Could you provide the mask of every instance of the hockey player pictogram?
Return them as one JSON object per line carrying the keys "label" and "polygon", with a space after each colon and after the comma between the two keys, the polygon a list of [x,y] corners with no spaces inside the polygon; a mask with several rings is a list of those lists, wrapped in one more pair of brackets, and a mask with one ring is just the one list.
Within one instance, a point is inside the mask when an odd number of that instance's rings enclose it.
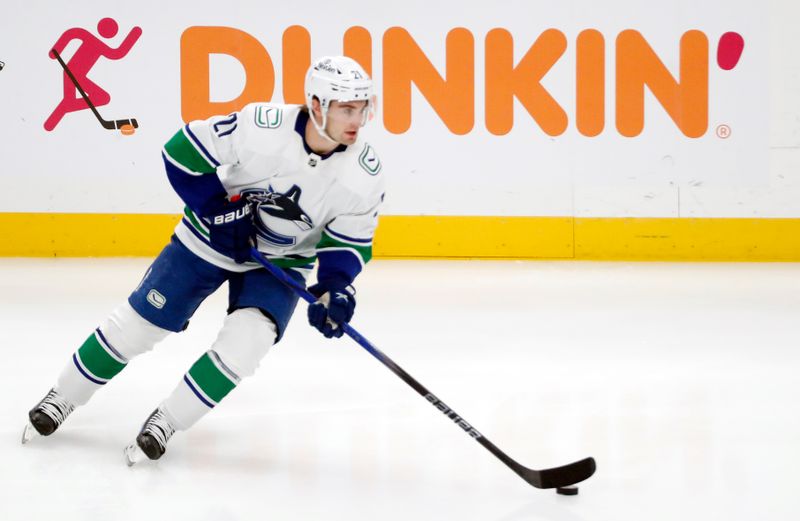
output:
{"label": "hockey player pictogram", "polygon": [[[139,125],[134,118],[112,121],[108,121],[102,118],[96,108],[108,104],[112,98],[106,91],[90,80],[87,74],[101,56],[114,60],[118,60],[126,56],[143,32],[140,27],[134,27],[118,48],[112,48],[90,32],[82,28],[73,28],[66,31],[54,45],[49,54],[52,59],[56,59],[64,70],[63,81],[63,98],[43,125],[46,130],[52,131],[66,114],[89,108],[105,129],[119,129],[126,133],[131,133]],[[97,25],[98,33],[104,38],[112,38],[118,33],[118,24],[113,18],[103,18]],[[68,44],[75,39],[80,40],[81,44],[66,64],[60,55]],[[75,96],[76,89],[81,97]]]}

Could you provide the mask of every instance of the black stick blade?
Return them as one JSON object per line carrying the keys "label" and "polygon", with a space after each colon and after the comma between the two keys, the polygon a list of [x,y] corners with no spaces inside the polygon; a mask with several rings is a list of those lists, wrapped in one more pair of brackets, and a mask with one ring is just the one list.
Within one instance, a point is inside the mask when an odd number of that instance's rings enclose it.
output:
{"label": "black stick blade", "polygon": [[541,470],[535,470],[522,467],[516,472],[526,481],[534,487],[544,489],[564,487],[578,483],[587,479],[593,475],[596,469],[596,463],[594,459],[590,457],[567,465],[559,467]]}
{"label": "black stick blade", "polygon": [[134,128],[138,128],[138,122],[134,117],[129,119],[125,119],[115,120],[113,123],[114,126],[112,128],[120,129],[122,127],[126,125],[130,125],[134,127]]}

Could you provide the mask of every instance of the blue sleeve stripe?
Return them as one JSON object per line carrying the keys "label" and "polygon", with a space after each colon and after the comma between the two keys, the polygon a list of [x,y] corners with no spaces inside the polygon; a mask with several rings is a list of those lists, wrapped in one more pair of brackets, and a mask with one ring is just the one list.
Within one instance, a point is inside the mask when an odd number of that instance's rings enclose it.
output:
{"label": "blue sleeve stripe", "polygon": [[192,210],[196,212],[211,200],[221,195],[224,197],[227,193],[219,178],[216,173],[212,173],[201,175],[189,175],[171,163],[166,156],[162,154],[168,179],[173,188],[179,196]]}
{"label": "blue sleeve stripe", "polygon": [[351,284],[364,267],[361,259],[357,252],[347,249],[339,250],[327,250],[318,252],[319,265],[317,279],[319,282],[332,278],[344,278]]}
{"label": "blue sleeve stripe", "polygon": [[190,138],[193,143],[198,149],[206,158],[210,162],[215,166],[220,166],[220,162],[215,159],[208,151],[191,130],[188,124],[184,128],[187,134]]}
{"label": "blue sleeve stripe", "polygon": [[333,237],[340,240],[354,243],[359,244],[370,244],[373,242],[372,238],[367,239],[363,239],[353,238],[340,233],[338,233],[332,230],[329,225],[326,225],[325,230]]}

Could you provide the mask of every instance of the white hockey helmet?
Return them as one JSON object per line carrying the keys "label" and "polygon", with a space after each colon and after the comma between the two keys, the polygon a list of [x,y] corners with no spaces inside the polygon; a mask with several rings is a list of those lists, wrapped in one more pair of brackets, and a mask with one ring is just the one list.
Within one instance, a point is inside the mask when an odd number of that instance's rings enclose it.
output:
{"label": "white hockey helmet", "polygon": [[[373,86],[371,78],[355,60],[345,56],[325,56],[314,61],[307,72],[304,85],[305,89],[306,103],[313,123],[320,135],[329,140],[333,141],[325,130],[327,114],[331,101],[367,101],[367,107],[363,114],[362,126],[366,124],[373,108]],[[312,101],[315,96],[319,100],[322,116],[322,122],[319,126],[313,116]]]}

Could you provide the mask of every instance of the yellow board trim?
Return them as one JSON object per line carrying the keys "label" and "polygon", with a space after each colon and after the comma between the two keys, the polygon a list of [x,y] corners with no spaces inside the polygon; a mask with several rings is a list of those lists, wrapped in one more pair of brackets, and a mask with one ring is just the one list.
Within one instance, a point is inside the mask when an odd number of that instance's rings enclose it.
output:
{"label": "yellow board trim", "polygon": [[575,258],[589,260],[701,261],[800,261],[800,219],[718,218],[575,218]]}
{"label": "yellow board trim", "polygon": [[455,258],[573,258],[573,217],[487,217],[465,216],[381,216],[373,247],[374,257]]}
{"label": "yellow board trim", "polygon": [[[614,218],[447,216],[381,216],[373,250],[375,258],[458,258],[690,261],[800,261],[800,219],[678,218]],[[115,256],[155,256],[166,243],[181,215],[126,214],[11,213],[0,213],[0,256],[46,257]]]}
{"label": "yellow board trim", "polygon": [[154,256],[164,247],[181,215],[143,214],[82,214],[60,213],[0,213],[0,256],[62,257],[75,257],[90,256],[97,257],[120,256]]}

